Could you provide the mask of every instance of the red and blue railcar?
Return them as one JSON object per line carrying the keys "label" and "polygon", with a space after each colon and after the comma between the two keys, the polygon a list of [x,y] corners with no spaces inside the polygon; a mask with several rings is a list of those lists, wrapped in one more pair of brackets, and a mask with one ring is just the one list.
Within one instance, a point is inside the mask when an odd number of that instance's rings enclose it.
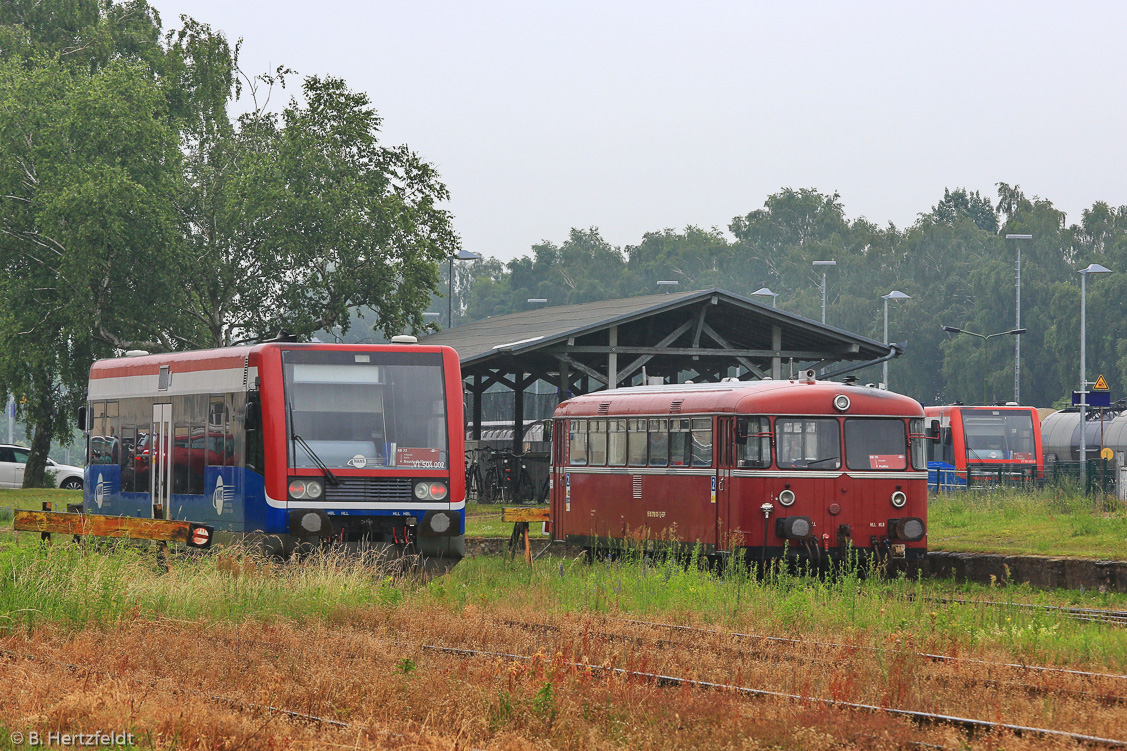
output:
{"label": "red and blue railcar", "polygon": [[416,550],[424,556],[458,559],[464,555],[465,503],[464,447],[461,379],[458,355],[449,347],[271,342],[242,347],[121,357],[99,361],[91,367],[86,411],[87,459],[83,506],[87,513],[187,520],[213,525],[217,540],[252,540],[273,553],[286,554],[303,544],[389,545]]}

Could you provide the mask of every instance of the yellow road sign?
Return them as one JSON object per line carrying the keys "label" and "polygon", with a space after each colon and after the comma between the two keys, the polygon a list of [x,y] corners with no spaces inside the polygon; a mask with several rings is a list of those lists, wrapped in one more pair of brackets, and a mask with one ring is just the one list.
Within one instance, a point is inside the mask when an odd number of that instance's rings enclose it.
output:
{"label": "yellow road sign", "polygon": [[1096,383],[1092,387],[1093,390],[1098,391],[1110,391],[1109,386],[1106,380],[1102,374],[1098,376]]}
{"label": "yellow road sign", "polygon": [[1114,457],[1114,453],[1112,449],[1104,447],[1101,451],[1101,457],[1106,460],[1112,460]]}

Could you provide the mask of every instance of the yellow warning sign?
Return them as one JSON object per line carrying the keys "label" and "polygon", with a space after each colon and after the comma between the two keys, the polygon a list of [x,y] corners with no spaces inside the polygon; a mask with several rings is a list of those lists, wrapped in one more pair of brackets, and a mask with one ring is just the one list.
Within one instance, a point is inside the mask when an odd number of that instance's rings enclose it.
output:
{"label": "yellow warning sign", "polygon": [[1096,391],[1109,391],[1109,385],[1102,374],[1098,376],[1097,380],[1093,386],[1092,389]]}
{"label": "yellow warning sign", "polygon": [[1104,447],[1101,451],[1101,457],[1106,460],[1112,460],[1114,457],[1114,453],[1112,449]]}

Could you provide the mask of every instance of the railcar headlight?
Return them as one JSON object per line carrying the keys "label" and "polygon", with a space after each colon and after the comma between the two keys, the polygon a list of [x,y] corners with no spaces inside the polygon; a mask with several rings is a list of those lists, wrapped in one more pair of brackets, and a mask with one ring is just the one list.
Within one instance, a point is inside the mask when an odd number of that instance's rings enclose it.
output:
{"label": "railcar headlight", "polygon": [[793,491],[788,489],[785,489],[779,493],[778,498],[779,502],[784,506],[788,507],[794,504],[796,497]]}
{"label": "railcar headlight", "polygon": [[434,482],[429,485],[430,498],[433,500],[441,500],[445,498],[448,492],[445,484],[440,482]]}
{"label": "railcar headlight", "polygon": [[812,521],[809,517],[801,516],[794,516],[790,517],[782,517],[776,519],[776,535],[792,541],[806,541],[813,533],[813,525]]}
{"label": "railcar headlight", "polygon": [[896,539],[908,542],[915,542],[923,539],[926,533],[926,529],[922,519],[914,517],[907,517],[898,519],[889,519],[888,526],[892,537]]}
{"label": "railcar headlight", "polygon": [[425,482],[419,482],[414,487],[414,494],[417,499],[422,500],[427,500],[429,497],[429,483]]}
{"label": "railcar headlight", "polygon": [[850,402],[849,397],[843,394],[836,395],[833,400],[833,405],[839,412],[845,412],[850,406]]}
{"label": "railcar headlight", "polygon": [[307,491],[306,483],[304,481],[295,479],[290,481],[288,488],[289,495],[293,498],[298,499],[305,498]]}
{"label": "railcar headlight", "polygon": [[307,497],[311,498],[317,498],[322,495],[323,489],[321,483],[315,480],[306,481],[305,488]]}
{"label": "railcar headlight", "polygon": [[890,498],[891,504],[898,509],[903,508],[907,502],[907,497],[905,493],[901,491],[895,491]]}

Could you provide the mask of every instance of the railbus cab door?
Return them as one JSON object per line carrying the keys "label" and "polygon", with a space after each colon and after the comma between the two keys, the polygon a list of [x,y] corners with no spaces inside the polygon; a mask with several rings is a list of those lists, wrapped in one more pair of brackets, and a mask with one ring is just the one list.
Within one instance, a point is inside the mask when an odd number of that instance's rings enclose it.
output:
{"label": "railbus cab door", "polygon": [[169,518],[171,495],[172,445],[172,404],[153,404],[152,430],[150,434],[150,459],[151,463],[150,482],[153,518]]}
{"label": "railbus cab door", "polygon": [[551,459],[549,467],[550,488],[549,529],[551,539],[560,541],[564,539],[566,527],[565,517],[566,507],[565,469],[569,438],[566,419],[553,419],[550,424],[552,429]]}
{"label": "railbus cab door", "polygon": [[734,417],[718,417],[713,446],[713,457],[716,470],[714,479],[715,487],[714,496],[716,516],[716,549],[718,551],[732,551],[731,510],[730,506],[731,470],[734,460]]}

